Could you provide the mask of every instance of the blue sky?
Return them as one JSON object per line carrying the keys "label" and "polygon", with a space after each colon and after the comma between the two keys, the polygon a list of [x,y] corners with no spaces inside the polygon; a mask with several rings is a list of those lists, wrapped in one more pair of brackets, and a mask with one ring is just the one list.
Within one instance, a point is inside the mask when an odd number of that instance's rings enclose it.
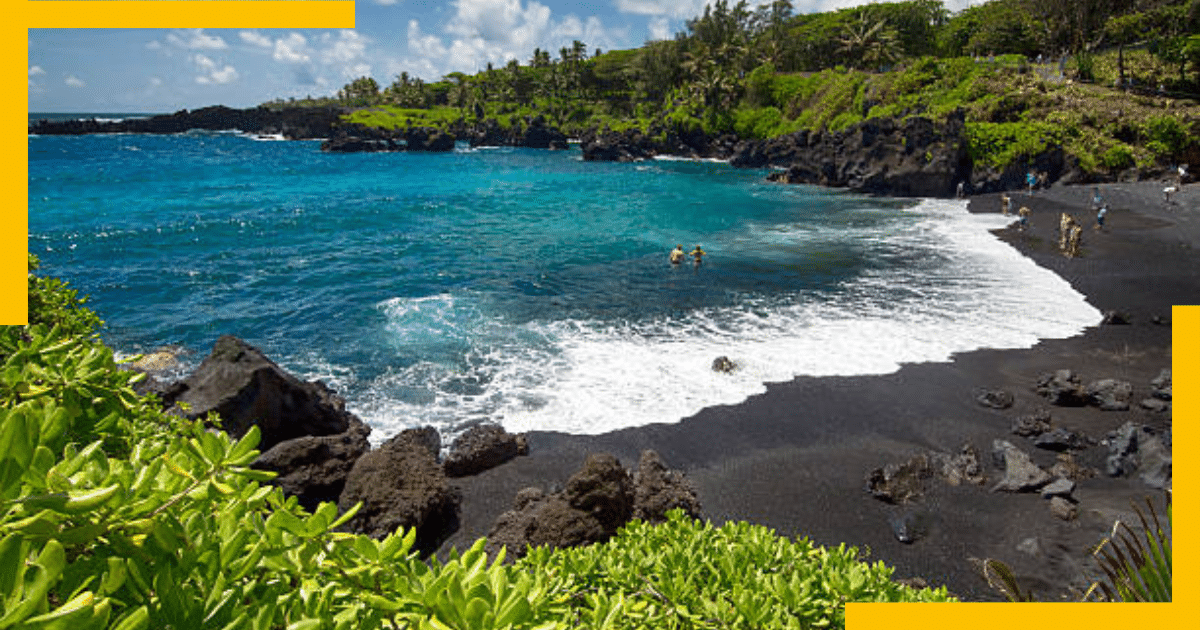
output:
{"label": "blue sky", "polygon": [[[368,75],[387,86],[402,72],[434,82],[454,70],[473,74],[490,62],[501,66],[513,57],[526,64],[536,47],[555,53],[578,38],[592,51],[639,47],[648,40],[669,38],[684,28],[684,21],[703,12],[705,0],[448,0],[439,2],[416,0],[357,0],[356,29],[30,29],[28,55],[30,112],[167,112],[216,104],[245,108],[276,98],[330,95],[356,77]],[[863,4],[863,0],[792,0],[797,14]],[[956,10],[983,0],[943,0],[947,9]],[[753,6],[770,0],[750,0]]]}

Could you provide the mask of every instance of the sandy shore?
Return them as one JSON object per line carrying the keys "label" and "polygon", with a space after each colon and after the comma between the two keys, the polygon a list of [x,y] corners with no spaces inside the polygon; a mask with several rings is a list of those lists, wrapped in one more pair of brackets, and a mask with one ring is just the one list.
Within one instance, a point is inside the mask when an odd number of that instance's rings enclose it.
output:
{"label": "sandy shore", "polygon": [[[1150,382],[1171,364],[1171,305],[1200,303],[1200,270],[1191,251],[1200,241],[1200,184],[1186,185],[1170,207],[1162,202],[1162,183],[1101,185],[1111,209],[1105,230],[1092,230],[1091,187],[1056,187],[1033,195],[1013,194],[1013,208],[1031,207],[1029,230],[1004,229],[997,236],[1068,280],[1097,310],[1124,312],[1132,324],[1098,326],[1073,339],[1045,341],[1028,350],[983,350],[958,355],[949,363],[907,365],[889,376],[797,378],[737,405],[711,408],[674,425],[651,425],[595,436],[531,433],[531,454],[475,477],[459,479],[463,495],[462,527],[445,545],[464,548],[486,532],[519,490],[530,485],[550,489],[565,482],[590,452],[609,452],[633,468],[642,449],[656,449],[669,465],[684,470],[697,487],[706,516],[713,521],[745,520],[770,526],[783,535],[808,537],[821,544],[847,543],[896,568],[896,577],[920,577],[970,600],[996,600],[999,595],[987,586],[972,559],[990,557],[1005,560],[1043,600],[1070,599],[1069,586],[1082,584],[1087,549],[1106,534],[1116,516],[1130,513],[1130,501],[1162,494],[1136,478],[1096,477],[1080,481],[1075,492],[1080,517],[1068,522],[1054,516],[1041,496],[988,491],[1001,474],[989,458],[995,438],[1012,441],[1047,468],[1056,456],[1009,432],[1014,417],[1050,408],[1054,424],[1090,437],[1096,444],[1076,454],[1078,462],[1103,470],[1107,449],[1100,441],[1127,421],[1168,429],[1171,413],[1145,411],[1136,403],[1150,394]],[[926,496],[914,506],[898,507],[876,500],[864,488],[870,470],[929,450],[956,453],[966,443],[977,447],[990,481],[983,486],[928,483]],[[1067,367],[1086,383],[1103,378],[1125,379],[1134,385],[1133,407],[1128,411],[1052,407],[1033,390],[1039,375]],[[1057,222],[1064,211],[1074,214],[1086,227],[1081,258],[1067,259],[1057,252]],[[926,535],[910,545],[897,540],[888,520],[906,512],[916,512]],[[980,388],[1007,390],[1015,395],[1015,405],[1002,411],[981,406],[974,398]],[[998,194],[971,198],[972,212],[1000,212]]]}

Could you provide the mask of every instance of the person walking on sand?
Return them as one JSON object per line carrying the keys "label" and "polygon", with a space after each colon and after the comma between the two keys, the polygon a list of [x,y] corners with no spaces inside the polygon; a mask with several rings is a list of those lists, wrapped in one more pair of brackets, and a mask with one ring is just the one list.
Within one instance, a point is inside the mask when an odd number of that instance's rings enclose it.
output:
{"label": "person walking on sand", "polygon": [[1060,251],[1065,253],[1067,249],[1067,245],[1071,227],[1074,222],[1073,218],[1066,213],[1062,213],[1060,217],[1059,236],[1059,245]]}
{"label": "person walking on sand", "polygon": [[686,255],[681,244],[677,244],[676,248],[671,251],[669,258],[672,265],[677,265],[682,263]]}
{"label": "person walking on sand", "polygon": [[1164,188],[1163,191],[1163,196],[1164,204],[1170,206],[1172,203],[1171,195],[1178,192],[1180,188],[1179,185],[1175,184]]}
{"label": "person walking on sand", "polygon": [[690,254],[694,259],[694,264],[698,266],[702,263],[702,257],[706,254],[697,243],[696,247]]}
{"label": "person walking on sand", "polygon": [[1022,206],[1018,212],[1019,219],[1018,228],[1019,231],[1025,231],[1028,225],[1028,219],[1031,212],[1027,206]]}
{"label": "person walking on sand", "polygon": [[1100,208],[1097,213],[1096,219],[1096,223],[1094,227],[1095,230],[1103,230],[1104,224],[1108,210],[1107,204],[1103,204]]}
{"label": "person walking on sand", "polygon": [[1006,215],[1010,214],[1011,206],[1011,199],[1006,192],[1001,195],[1001,204],[1002,214]]}
{"label": "person walking on sand", "polygon": [[1034,189],[1037,179],[1035,174],[1033,170],[1030,170],[1027,174],[1027,178],[1026,178],[1028,190],[1028,194],[1031,196],[1033,193]]}
{"label": "person walking on sand", "polygon": [[1094,187],[1093,191],[1092,202],[1092,211],[1098,211],[1103,204],[1103,201],[1098,187]]}

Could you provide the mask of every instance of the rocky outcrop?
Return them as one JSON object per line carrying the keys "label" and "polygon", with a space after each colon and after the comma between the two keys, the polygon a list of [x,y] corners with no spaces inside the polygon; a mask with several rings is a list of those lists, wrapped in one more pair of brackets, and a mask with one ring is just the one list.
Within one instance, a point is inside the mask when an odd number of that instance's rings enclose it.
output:
{"label": "rocky outcrop", "polygon": [[581,144],[582,155],[585,161],[599,161],[630,162],[648,159],[659,153],[659,146],[649,137],[637,130],[629,130],[622,132],[613,132],[609,131],[591,134],[582,139]]}
{"label": "rocky outcrop", "polygon": [[340,118],[344,109],[331,107],[260,107],[245,109],[236,109],[223,106],[212,106],[191,111],[187,110],[147,118],[127,119],[116,121],[78,120],[56,121],[39,120],[29,126],[29,133],[44,135],[76,135],[100,133],[131,133],[164,134],[184,133],[193,130],[237,130],[248,133],[268,135],[278,134],[288,139],[314,139],[331,137],[341,123]]}
{"label": "rocky outcrop", "polygon": [[469,124],[464,121],[452,125],[452,129],[459,138],[468,141],[472,147],[486,146],[491,147],[508,146],[545,149],[564,150],[569,147],[567,136],[556,128],[548,124],[543,116],[526,117],[509,127],[503,127],[493,118]]}
{"label": "rocky outcrop", "polygon": [[1047,373],[1040,376],[1035,387],[1035,391],[1044,397],[1053,405],[1071,407],[1082,407],[1088,403],[1088,398],[1081,384],[1079,377],[1070,370],[1062,369],[1052,373]]}
{"label": "rocky outcrop", "polygon": [[1172,459],[1169,430],[1161,434],[1146,427],[1127,422],[1108,436],[1109,453],[1106,462],[1106,474],[1113,477],[1133,475],[1136,471],[1147,485],[1157,488],[1170,488],[1172,473]]}
{"label": "rocky outcrop", "polygon": [[890,463],[869,472],[866,479],[866,489],[875,498],[885,502],[899,505],[915,502],[925,494],[927,482],[937,476],[950,485],[956,486],[964,484],[982,485],[986,480],[977,450],[973,445],[965,444],[956,454],[941,452],[920,453],[901,463]]}
{"label": "rocky outcrop", "polygon": [[271,483],[281,488],[285,494],[297,497],[301,505],[313,512],[321,502],[337,502],[344,489],[346,478],[354,464],[359,458],[370,450],[368,439],[371,428],[352,416],[350,430],[339,434],[323,436],[306,436],[283,441],[262,453],[252,464],[253,468],[274,472],[278,475]]}
{"label": "rocky outcrop", "polygon": [[1035,464],[1027,454],[1009,442],[1002,440],[994,440],[993,445],[993,459],[997,466],[1003,469],[1004,473],[1002,478],[993,486],[992,491],[1020,492],[1029,492],[1038,490],[1049,483],[1052,479],[1050,475]]}
{"label": "rocky outcrop", "polygon": [[975,392],[975,400],[982,406],[994,409],[1001,410],[1007,409],[1013,406],[1015,399],[1014,395],[1006,390],[980,389]]}
{"label": "rocky outcrop", "polygon": [[363,503],[360,511],[344,526],[347,531],[382,538],[402,527],[416,529],[415,548],[424,555],[432,553],[458,526],[458,516],[461,497],[450,485],[437,459],[441,441],[435,429],[427,428],[404,431],[358,458],[347,475],[344,488],[338,502],[339,511],[345,512],[358,503]]}
{"label": "rocky outcrop", "polygon": [[448,152],[454,149],[456,140],[453,135],[436,129],[425,127],[410,127],[403,129],[393,130],[354,124],[340,126],[335,135],[321,144],[321,151],[339,153],[413,151],[432,152]]}
{"label": "rocky outcrop", "polygon": [[666,155],[696,159],[705,158],[727,159],[733,156],[739,143],[738,137],[730,134],[712,135],[698,129],[680,129],[654,123],[644,132],[639,129],[616,131],[608,129],[588,131],[580,140],[584,161],[611,161],[626,162],[648,159],[658,155]]}
{"label": "rocky outcrop", "polygon": [[1088,384],[1084,391],[1088,403],[1106,411],[1123,411],[1129,409],[1133,390],[1132,383],[1115,379],[1102,379]]}
{"label": "rocky outcrop", "polygon": [[784,168],[769,176],[772,181],[840,187],[871,194],[913,197],[948,197],[954,194],[958,183],[970,180],[972,168],[964,132],[964,114],[960,112],[951,115],[944,124],[921,117],[911,117],[901,121],[877,118],[864,121],[838,132],[816,132],[802,131],[759,142],[741,143],[730,161],[735,166]]}
{"label": "rocky outcrop", "polygon": [[493,424],[483,424],[470,428],[454,441],[442,465],[447,477],[460,477],[474,475],[502,464],[518,456],[528,454],[528,446],[525,436],[508,433],[503,427]]}
{"label": "rocky outcrop", "polygon": [[633,476],[634,492],[634,504],[633,517],[651,523],[666,522],[666,513],[677,508],[695,520],[701,517],[701,506],[694,487],[682,473],[668,468],[656,451],[646,450],[641,454],[637,471]]}
{"label": "rocky outcrop", "polygon": [[258,426],[261,433],[260,450],[266,450],[283,441],[306,436],[323,436],[344,433],[357,421],[345,408],[345,401],[322,383],[301,381],[285,371],[252,346],[234,336],[219,337],[210,354],[191,375],[167,388],[162,395],[164,406],[173,407],[173,412],[191,419],[203,418],[213,411],[220,416],[223,429],[233,437],[240,437],[253,426]]}
{"label": "rocky outcrop", "polygon": [[537,488],[528,488],[517,494],[513,509],[499,516],[488,535],[488,552],[493,555],[504,547],[508,558],[517,558],[524,555],[529,546],[571,547],[603,542],[615,534],[620,527],[636,516],[659,520],[667,510],[677,507],[693,515],[699,515],[699,503],[690,487],[680,474],[668,470],[655,453],[643,453],[638,473],[632,475],[610,454],[594,454],[589,456],[581,469],[570,478],[562,491],[548,494]]}

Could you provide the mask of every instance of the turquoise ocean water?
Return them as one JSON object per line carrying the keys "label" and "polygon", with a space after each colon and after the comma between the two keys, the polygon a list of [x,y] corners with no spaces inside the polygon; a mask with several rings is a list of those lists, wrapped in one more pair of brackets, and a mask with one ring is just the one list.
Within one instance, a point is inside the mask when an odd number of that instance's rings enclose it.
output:
{"label": "turquoise ocean water", "polygon": [[[969,215],[961,201],[875,199],[815,188],[767,183],[762,170],[739,170],[722,163],[660,160],[632,164],[584,163],[578,150],[467,149],[445,154],[322,154],[317,142],[274,141],[232,133],[113,135],[29,138],[29,248],[50,272],[83,291],[108,324],[103,338],[125,356],[172,345],[183,348],[184,371],[197,365],[222,333],[240,336],[304,379],[322,379],[347,398],[349,408],[374,426],[375,442],[407,427],[434,424],[449,437],[474,422],[494,420],[513,430],[542,429],[592,433],[656,422],[675,422],[708,406],[738,402],[772,382],[803,375],[887,373],[905,362],[942,361],[965,349],[1027,347],[1041,338],[1067,337],[1098,321],[1099,314],[1062,280],[1022,257],[987,232],[1007,222],[997,215]],[[704,265],[671,267],[666,255],[677,244],[707,250]],[[724,354],[740,366],[732,375],[712,372],[712,360]]]}

